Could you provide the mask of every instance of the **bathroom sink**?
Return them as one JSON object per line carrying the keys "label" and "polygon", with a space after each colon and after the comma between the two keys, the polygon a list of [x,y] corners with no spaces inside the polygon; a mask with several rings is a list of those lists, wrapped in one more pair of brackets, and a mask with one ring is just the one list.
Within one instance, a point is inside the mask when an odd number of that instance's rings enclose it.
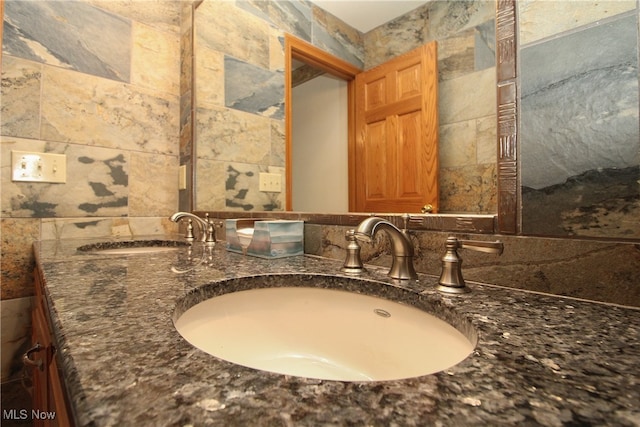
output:
{"label": "bathroom sink", "polygon": [[156,253],[161,252],[174,251],[189,244],[185,242],[166,240],[139,240],[137,241],[119,241],[103,242],[81,246],[77,248],[78,251],[96,254],[115,254],[119,255],[134,254]]}
{"label": "bathroom sink", "polygon": [[[444,317],[458,319],[465,329],[466,335],[440,318],[416,306],[398,302],[372,294],[383,294],[420,303],[423,296],[384,284],[364,280],[317,276],[306,276],[302,281],[294,275],[272,276],[254,277],[246,279],[254,288],[238,289],[242,279],[234,279],[230,286],[233,291],[208,298],[188,308],[189,302],[183,302],[184,313],[179,308],[173,318],[177,331],[192,345],[218,358],[248,367],[277,373],[310,378],[345,381],[380,381],[422,376],[446,369],[465,359],[472,352],[478,338],[464,319],[440,307]],[[337,289],[341,281],[354,290],[360,283],[370,294]],[[216,285],[220,291],[226,285],[222,283]]]}

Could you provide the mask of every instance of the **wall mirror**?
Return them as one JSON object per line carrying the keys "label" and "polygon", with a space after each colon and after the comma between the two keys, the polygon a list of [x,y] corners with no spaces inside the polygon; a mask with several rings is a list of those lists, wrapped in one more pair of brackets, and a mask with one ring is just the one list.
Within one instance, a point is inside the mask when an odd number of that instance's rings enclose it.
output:
{"label": "wall mirror", "polygon": [[599,238],[640,239],[640,149],[638,79],[638,3],[630,1],[580,2],[554,2],[551,8],[536,2],[518,2],[520,77],[520,166],[522,206],[522,232],[528,234]]}
{"label": "wall mirror", "polygon": [[[566,236],[591,236],[575,230],[594,228],[575,221],[588,207],[573,206],[572,225],[546,230],[535,229],[529,215],[535,211],[540,217],[535,222],[544,222],[546,212],[555,219],[572,217],[540,207],[555,202],[541,198],[534,204],[526,195],[528,184],[525,173],[553,160],[534,156],[528,148],[544,144],[544,139],[527,135],[528,114],[538,114],[541,110],[531,107],[523,91],[535,86],[519,79],[517,64],[528,69],[521,72],[523,80],[536,74],[527,64],[547,49],[545,42],[571,33],[576,39],[584,35],[576,28],[566,28],[555,21],[569,14],[573,2],[554,2],[553,11],[542,6],[542,1],[517,2],[511,0],[464,2],[431,2],[365,35],[353,33],[309,3],[287,2],[221,2],[205,0],[195,12],[195,95],[197,102],[194,127],[196,131],[195,160],[194,210],[246,212],[280,210],[286,206],[287,183],[282,183],[282,193],[258,192],[258,178],[261,173],[285,174],[286,157],[284,119],[284,33],[289,33],[366,70],[428,40],[438,40],[440,140],[439,170],[441,212],[497,214],[498,232]],[[609,219],[609,224],[598,237],[636,240],[640,235],[619,212],[624,210],[638,212],[638,106],[623,110],[631,117],[628,153],[635,151],[635,163],[627,166],[637,183],[623,199],[630,202]],[[622,2],[604,2],[609,6],[623,2],[623,7],[582,6],[580,29],[599,27],[603,20],[616,24],[619,18],[636,19],[635,36],[626,34],[625,39],[635,43],[635,54],[627,71],[637,96],[637,4],[632,1]],[[526,33],[537,33],[546,21],[555,30],[540,40],[525,43]],[[521,39],[518,44],[515,30],[518,19]],[[610,208],[597,208],[605,217]],[[410,39],[414,34],[420,34],[420,41]],[[602,164],[593,169],[611,169]],[[610,233],[615,227],[623,232]],[[465,18],[451,21],[451,17]]]}
{"label": "wall mirror", "polygon": [[[286,207],[286,182],[279,194],[259,194],[258,182],[259,173],[284,173],[285,143],[283,94],[284,90],[284,33],[288,33],[362,69],[370,68],[425,44],[422,35],[415,40],[400,40],[395,37],[391,25],[369,32],[370,44],[362,35],[321,11],[311,3],[285,2],[218,2],[206,0],[195,10],[196,100],[196,210],[267,210]],[[440,190],[441,212],[496,214],[495,73],[495,4],[477,1],[464,6],[465,22],[457,22],[444,11],[426,9],[426,4],[400,19],[403,33],[410,34],[416,25],[425,26],[427,22],[417,17],[431,15],[439,27],[439,96],[446,101],[440,102]],[[438,1],[437,7],[452,7]],[[248,90],[250,80],[256,90]],[[219,22],[223,14],[228,23]],[[382,42],[396,39],[392,44]]]}

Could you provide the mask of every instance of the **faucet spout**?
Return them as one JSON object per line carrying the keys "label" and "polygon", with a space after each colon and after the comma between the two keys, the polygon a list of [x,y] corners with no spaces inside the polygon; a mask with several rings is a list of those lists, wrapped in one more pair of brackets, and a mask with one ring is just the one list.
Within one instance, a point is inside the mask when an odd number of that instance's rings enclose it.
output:
{"label": "faucet spout", "polygon": [[412,280],[418,278],[413,265],[414,247],[407,233],[399,229],[394,225],[388,221],[378,217],[370,217],[361,222],[355,231],[354,235],[357,239],[362,241],[371,242],[373,238],[378,230],[384,230],[391,240],[392,250],[392,264],[388,274],[391,278],[403,280]]}
{"label": "faucet spout", "polygon": [[200,231],[200,240],[204,243],[209,246],[214,246],[216,242],[215,229],[213,224],[209,220],[208,213],[206,219],[202,219],[202,218],[196,215],[189,212],[177,212],[170,217],[170,220],[177,223],[184,218],[188,218],[194,221],[199,225]]}

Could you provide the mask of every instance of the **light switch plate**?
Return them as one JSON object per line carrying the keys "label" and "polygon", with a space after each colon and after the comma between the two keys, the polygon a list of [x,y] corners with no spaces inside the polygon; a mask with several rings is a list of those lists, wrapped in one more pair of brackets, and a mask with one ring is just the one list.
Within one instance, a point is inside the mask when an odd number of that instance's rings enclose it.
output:
{"label": "light switch plate", "polygon": [[282,179],[280,174],[274,173],[259,173],[259,191],[264,192],[282,192]]}
{"label": "light switch plate", "polygon": [[12,151],[12,181],[40,182],[57,183],[66,183],[66,155],[62,154],[16,151]]}

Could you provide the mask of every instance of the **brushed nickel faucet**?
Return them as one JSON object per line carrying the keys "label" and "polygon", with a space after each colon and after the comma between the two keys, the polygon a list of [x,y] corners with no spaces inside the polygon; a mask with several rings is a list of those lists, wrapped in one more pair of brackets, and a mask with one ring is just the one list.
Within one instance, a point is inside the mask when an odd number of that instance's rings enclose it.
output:
{"label": "brushed nickel faucet", "polygon": [[[406,229],[401,230],[388,221],[378,217],[371,217],[362,221],[356,229],[354,235],[357,239],[362,241],[371,242],[374,236],[378,230],[383,230],[387,233],[391,240],[392,248],[392,264],[388,274],[389,277],[402,280],[413,280],[418,278],[413,264],[414,248]],[[405,224],[408,218],[407,214],[405,218]]]}
{"label": "brushed nickel faucet", "polygon": [[446,251],[445,255],[442,259],[442,270],[437,289],[442,292],[447,293],[464,293],[469,292],[462,275],[461,267],[462,261],[456,250],[460,249],[467,249],[500,255],[503,253],[504,246],[501,241],[479,241],[458,239],[450,235],[446,242]]}
{"label": "brushed nickel faucet", "polygon": [[203,219],[194,214],[187,212],[177,212],[170,217],[170,220],[177,223],[184,218],[188,218],[189,222],[187,228],[187,232],[185,236],[185,240],[191,241],[195,240],[192,224],[194,220],[199,225],[200,233],[200,241],[204,243],[207,246],[214,246],[216,242],[216,238],[214,225],[210,220],[207,212],[205,219]]}

